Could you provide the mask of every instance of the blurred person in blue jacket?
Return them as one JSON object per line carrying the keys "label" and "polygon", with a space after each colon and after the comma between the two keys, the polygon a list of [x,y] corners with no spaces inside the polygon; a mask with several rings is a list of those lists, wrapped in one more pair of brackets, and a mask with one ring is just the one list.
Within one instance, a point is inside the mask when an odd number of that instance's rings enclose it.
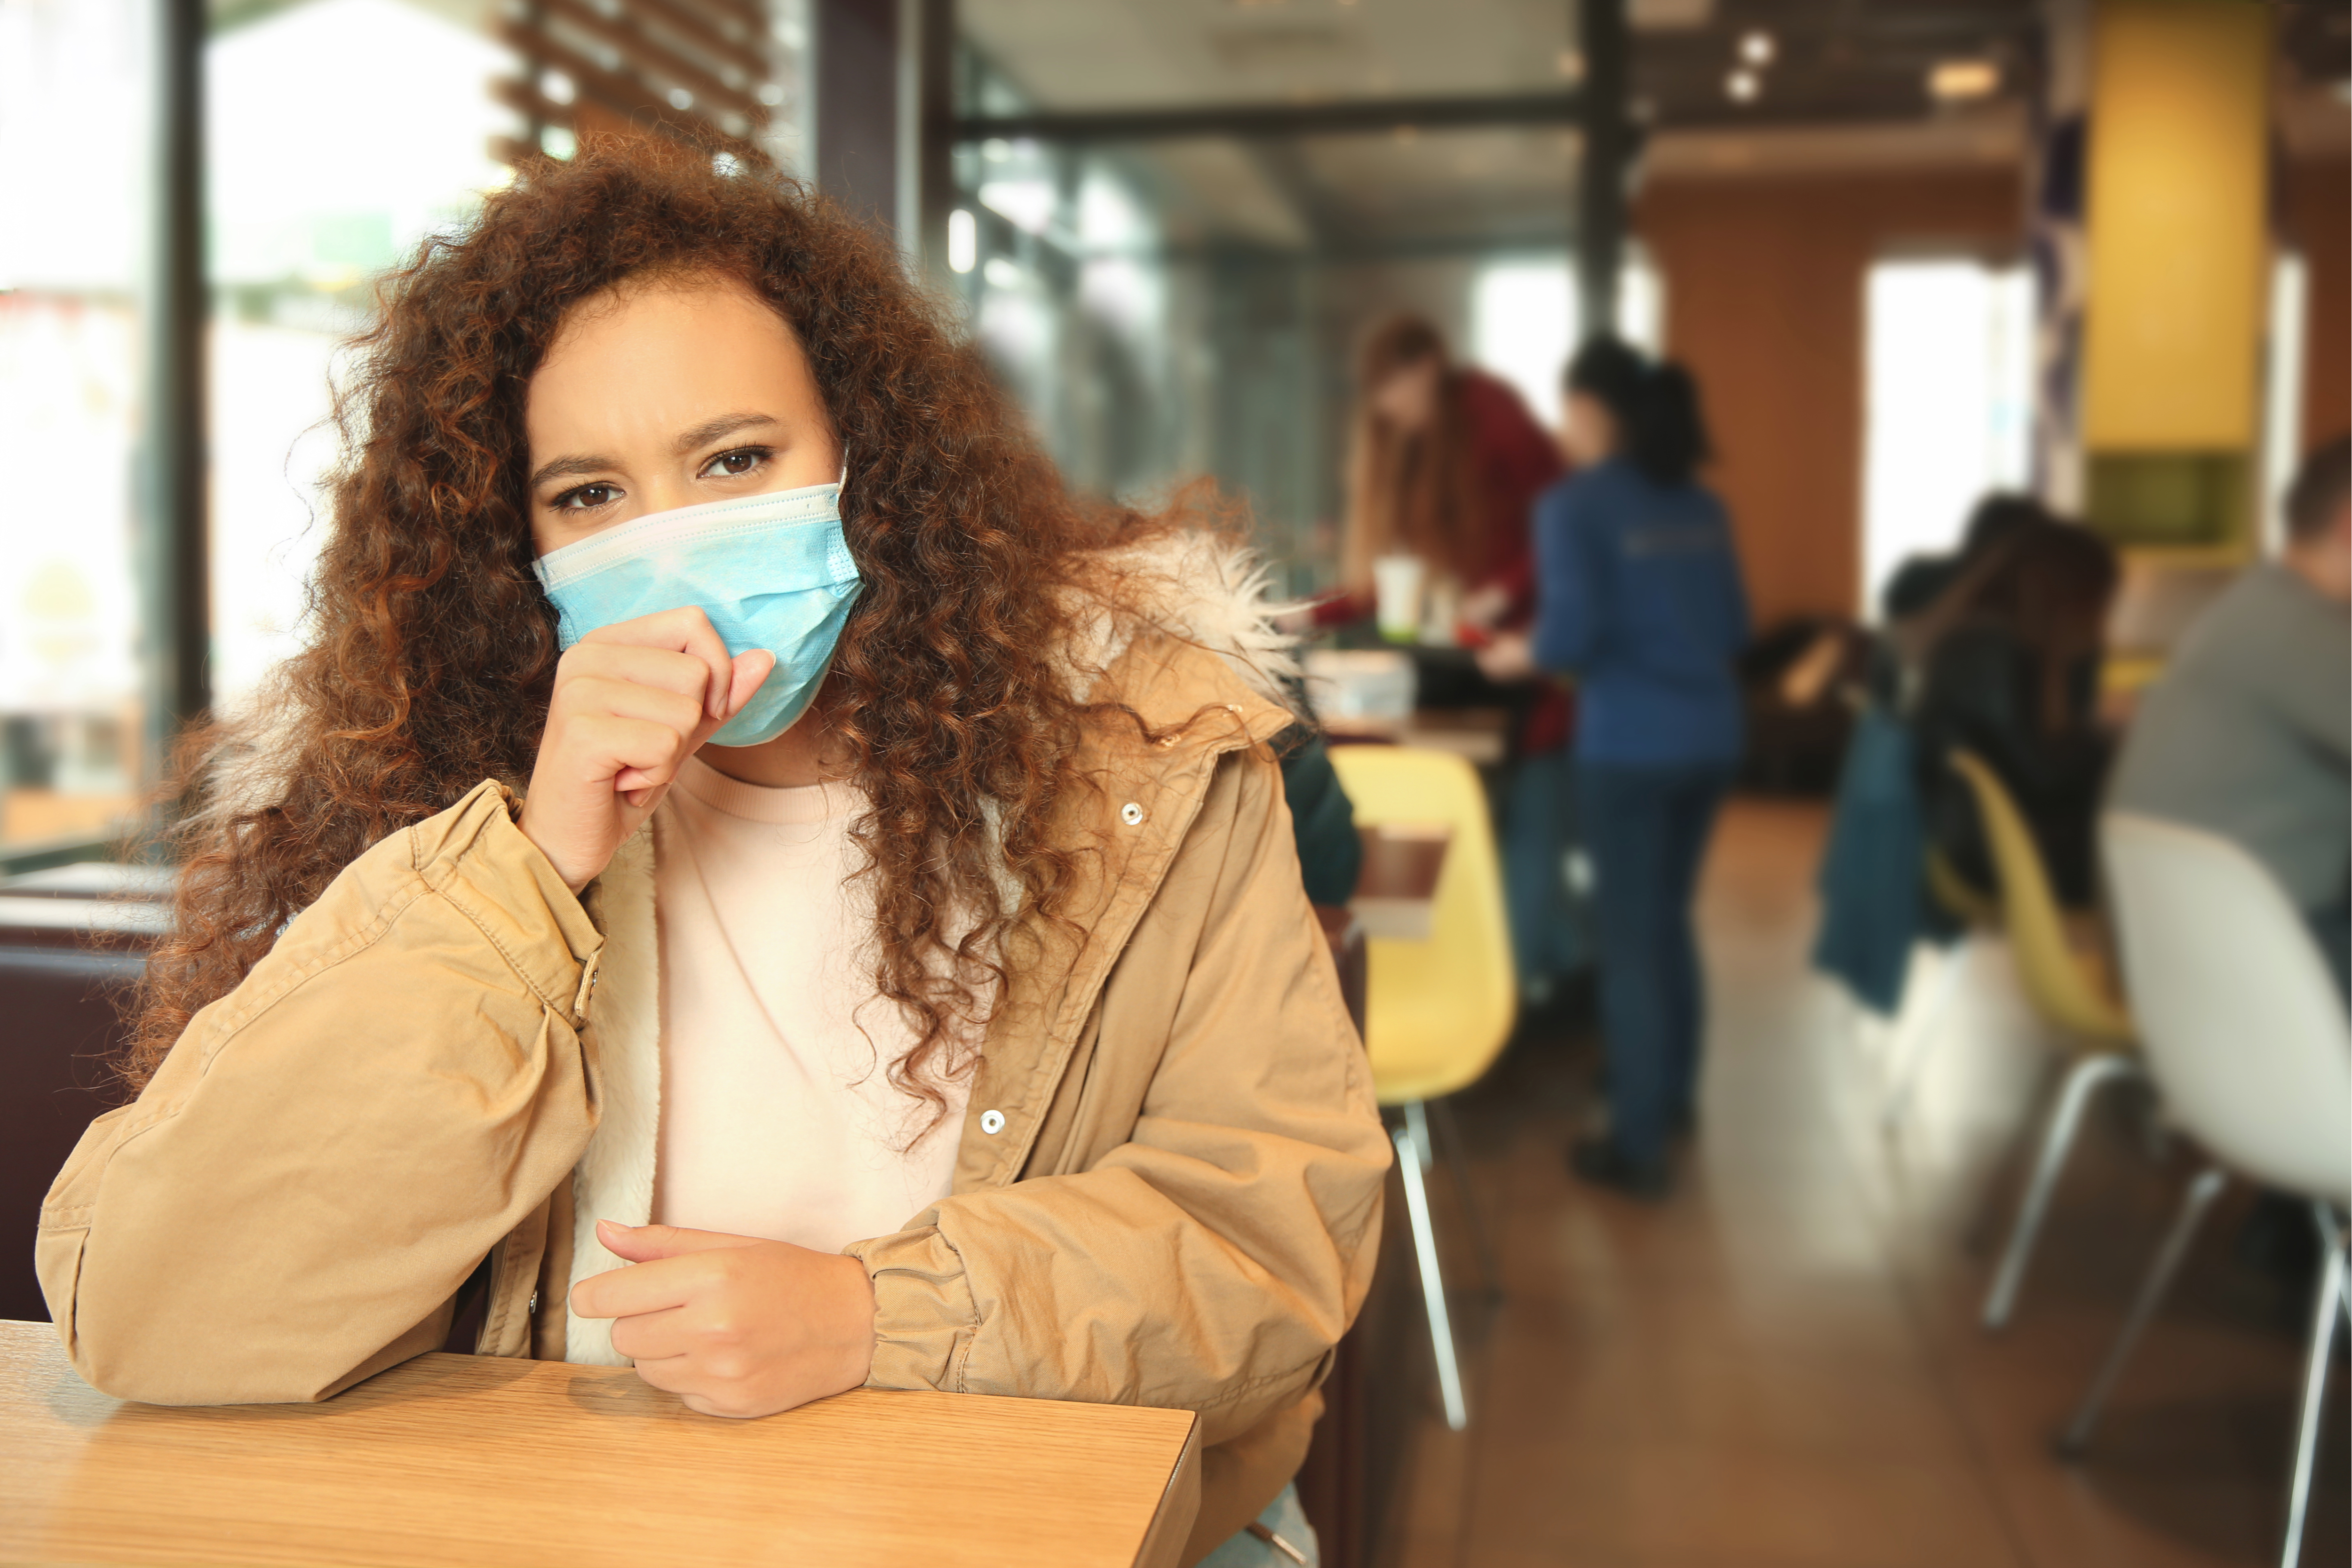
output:
{"label": "blurred person in blue jacket", "polygon": [[1591,870],[1611,1117],[1611,1131],[1572,1148],[1571,1164],[1585,1179],[1641,1196],[1664,1194],[1668,1140],[1693,1126],[1705,1009],[1692,907],[1706,842],[1743,749],[1742,703],[1733,662],[1748,637],[1748,608],[1726,509],[1695,477],[1711,453],[1695,383],[1680,365],[1654,363],[1623,342],[1604,336],[1589,341],[1568,367],[1566,440],[1579,471],[1542,495],[1536,508],[1537,617],[1528,637],[1496,640],[1481,661],[1496,679],[1535,667],[1575,675],[1580,702],[1573,787]]}

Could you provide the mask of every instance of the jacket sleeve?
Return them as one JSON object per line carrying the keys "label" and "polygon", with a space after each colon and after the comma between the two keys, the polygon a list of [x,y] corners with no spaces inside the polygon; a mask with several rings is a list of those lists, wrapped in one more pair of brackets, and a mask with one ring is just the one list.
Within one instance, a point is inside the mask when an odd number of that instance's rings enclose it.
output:
{"label": "jacket sleeve", "polygon": [[[1379,1121],[1365,1058],[1303,893],[1275,763],[1262,753],[1224,760],[1157,900],[1188,912],[1145,915],[1098,1006],[1099,1046],[1087,1093],[1107,1092],[1124,1069],[1114,1053],[1151,1055],[1131,1134],[1086,1168],[946,1198],[898,1235],[852,1246],[876,1282],[877,1342],[872,1384],[1194,1408],[1211,1445],[1244,1430],[1312,1390],[1365,1294],[1376,1255],[1389,1142]],[[1190,968],[1159,960],[1189,948]]]}
{"label": "jacket sleeve", "polygon": [[1565,673],[1579,670],[1591,663],[1602,642],[1605,597],[1601,592],[1600,573],[1604,569],[1577,479],[1572,479],[1549,490],[1537,505],[1536,550],[1539,575],[1533,646],[1534,661],[1544,669]]}
{"label": "jacket sleeve", "polygon": [[1352,805],[1330,761],[1328,747],[1321,734],[1303,723],[1275,741],[1278,754],[1290,735],[1297,737],[1281,762],[1283,787],[1294,826],[1294,841],[1307,897],[1315,904],[1336,906],[1349,902],[1360,878],[1363,844],[1354,822]]}
{"label": "jacket sleeve", "polygon": [[449,1299],[478,1264],[541,1205],[578,1158],[593,1123],[593,1091],[578,1031],[602,939],[557,874],[511,821],[506,792],[488,782],[447,811],[381,841],[346,868],[232,993],[198,1013],[138,1100],[92,1124],[53,1185],[40,1215],[36,1264],[53,1318],[76,1368],[92,1386],[120,1397],[175,1405],[315,1400],[440,1342]]}

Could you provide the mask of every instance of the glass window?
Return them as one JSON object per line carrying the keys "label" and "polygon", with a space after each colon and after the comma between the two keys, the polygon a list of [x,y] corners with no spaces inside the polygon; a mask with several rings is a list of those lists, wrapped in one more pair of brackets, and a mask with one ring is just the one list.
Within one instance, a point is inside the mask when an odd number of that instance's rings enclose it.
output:
{"label": "glass window", "polygon": [[1872,267],[1866,280],[1865,456],[1863,612],[1872,616],[1885,583],[1908,555],[1954,549],[1969,509],[1989,490],[2027,489],[2030,479],[2033,313],[2031,275],[2024,267],[1996,267],[1970,258],[1889,260]]}
{"label": "glass window", "polygon": [[428,233],[457,227],[510,173],[492,148],[525,130],[519,113],[492,100],[489,81],[518,72],[516,57],[452,6],[398,0],[312,0],[260,13],[212,37],[205,59],[210,264],[215,306],[209,346],[214,694],[230,710],[299,643],[308,569],[320,542],[318,483],[338,457],[329,420],[331,363],[338,341],[364,323],[377,277],[409,256]]}
{"label": "glass window", "polygon": [[2270,321],[2266,352],[2263,421],[2263,504],[2258,530],[2264,555],[2273,553],[2284,544],[2284,501],[2302,458],[2305,356],[2308,307],[2308,267],[2302,254],[2282,250],[2273,260],[2270,300]]}
{"label": "glass window", "polygon": [[100,832],[131,809],[140,775],[134,466],[142,426],[140,274],[144,250],[150,103],[149,10],[142,0],[0,0],[0,469],[10,477],[0,511],[0,847]]}
{"label": "glass window", "polygon": [[[1554,424],[1559,415],[1560,377],[1581,336],[1580,303],[1569,258],[1557,255],[1547,258],[1510,258],[1483,265],[1472,288],[1472,361],[1514,386],[1538,421]],[[1629,256],[1621,272],[1616,330],[1624,340],[1654,354],[1663,350],[1663,279],[1639,252]]]}

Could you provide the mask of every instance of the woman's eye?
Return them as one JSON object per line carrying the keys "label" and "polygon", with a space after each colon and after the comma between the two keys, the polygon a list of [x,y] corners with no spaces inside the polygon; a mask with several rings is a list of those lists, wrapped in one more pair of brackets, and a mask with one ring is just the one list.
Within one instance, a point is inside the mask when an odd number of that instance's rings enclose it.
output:
{"label": "woman's eye", "polygon": [[555,510],[586,510],[599,508],[617,498],[616,487],[599,483],[578,487],[557,497],[550,505]]}
{"label": "woman's eye", "polygon": [[765,448],[742,448],[721,454],[711,459],[705,472],[731,476],[740,476],[753,471],[770,455]]}

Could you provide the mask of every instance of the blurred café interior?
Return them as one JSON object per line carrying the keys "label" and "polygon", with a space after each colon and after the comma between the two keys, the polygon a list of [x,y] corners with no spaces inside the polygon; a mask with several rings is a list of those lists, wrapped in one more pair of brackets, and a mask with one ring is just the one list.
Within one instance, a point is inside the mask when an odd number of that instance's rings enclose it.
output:
{"label": "blurred caf\u00e9 interior", "polygon": [[[2352,29],[2343,5],[2224,0],[0,0],[0,1320],[47,1320],[28,1254],[43,1193],[89,1121],[117,1102],[115,994],[166,920],[173,868],[142,843],[163,759],[191,719],[236,709],[300,645],[337,444],[330,389],[386,274],[539,159],[634,137],[772,162],[870,224],[961,323],[1075,490],[1139,505],[1212,479],[1301,635],[1299,695],[1354,826],[1336,875],[1305,855],[1398,1152],[1372,1293],[1334,1360],[1297,1492],[1323,1563],[1356,1568],[2068,1567],[2352,1562],[2343,1232],[2352,1185],[2352,1041],[2346,1029],[2346,435],[2352,422]],[[1628,625],[1653,637],[1717,637],[1725,744],[1679,818],[1642,725],[1679,726],[1668,686],[1603,668]],[[1612,470],[1727,519],[1728,619],[1686,626],[1707,523],[1630,523],[1622,603],[1576,579]],[[1411,519],[1421,487],[1494,495],[1486,582]],[[1628,1041],[1660,1032],[1630,1001],[1695,935],[1696,970],[1657,982],[1692,1034],[1662,1091]],[[0,1558],[53,1557],[67,1512],[0,1474]],[[1640,454],[1664,369],[1700,411],[1671,484]],[[1629,1146],[1633,1097],[1657,1091],[1655,1138]],[[2268,790],[2264,746],[2302,771]]]}

